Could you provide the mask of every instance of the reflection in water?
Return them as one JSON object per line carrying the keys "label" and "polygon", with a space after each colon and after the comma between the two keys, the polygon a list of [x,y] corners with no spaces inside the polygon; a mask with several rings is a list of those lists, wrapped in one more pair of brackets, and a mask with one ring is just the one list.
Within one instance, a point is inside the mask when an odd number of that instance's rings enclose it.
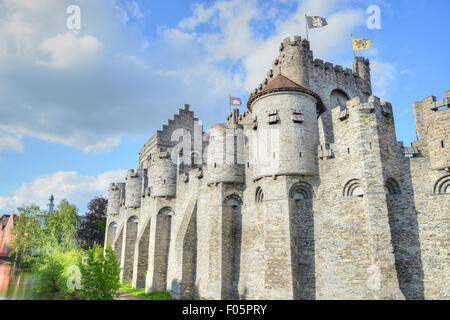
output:
{"label": "reflection in water", "polygon": [[52,293],[40,294],[36,293],[32,286],[32,278],[30,274],[27,270],[22,270],[18,268],[12,263],[8,261],[0,260],[0,300],[51,300],[62,299],[57,293]]}

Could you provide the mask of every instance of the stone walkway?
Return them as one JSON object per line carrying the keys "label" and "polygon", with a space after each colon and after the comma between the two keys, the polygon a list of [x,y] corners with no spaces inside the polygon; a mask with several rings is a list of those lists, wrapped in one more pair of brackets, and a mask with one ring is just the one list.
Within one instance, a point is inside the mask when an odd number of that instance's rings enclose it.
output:
{"label": "stone walkway", "polygon": [[147,300],[149,299],[142,298],[131,294],[124,291],[120,290],[120,295],[118,299],[116,300]]}

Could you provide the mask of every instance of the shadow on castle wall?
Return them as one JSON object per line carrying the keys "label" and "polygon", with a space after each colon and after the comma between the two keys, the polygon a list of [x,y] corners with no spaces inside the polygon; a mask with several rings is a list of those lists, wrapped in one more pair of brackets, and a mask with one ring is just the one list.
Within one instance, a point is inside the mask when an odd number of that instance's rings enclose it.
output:
{"label": "shadow on castle wall", "polygon": [[[397,195],[388,195],[387,200],[389,215],[388,214],[395,260],[395,266],[399,283],[400,289],[407,300],[424,300],[424,274],[421,256],[422,256],[417,216],[418,212],[415,207],[415,200],[411,176],[411,169],[408,163],[405,173],[405,181],[403,181],[403,194]],[[405,162],[409,160],[405,159]]]}
{"label": "shadow on castle wall", "polygon": [[309,199],[307,200],[290,200],[291,216],[291,238],[292,268],[292,275],[294,295],[294,299],[307,300],[316,300],[316,281],[315,258],[314,222],[313,200]]}

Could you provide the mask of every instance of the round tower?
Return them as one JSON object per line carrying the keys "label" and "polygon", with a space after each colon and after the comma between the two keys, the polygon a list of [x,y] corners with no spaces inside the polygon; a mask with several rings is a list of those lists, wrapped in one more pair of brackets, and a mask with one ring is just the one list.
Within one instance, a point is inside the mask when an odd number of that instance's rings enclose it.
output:
{"label": "round tower", "polygon": [[309,42],[305,39],[302,40],[300,36],[294,36],[294,41],[291,41],[290,38],[285,38],[280,46],[280,52],[278,61],[278,70],[274,70],[275,75],[280,73],[289,79],[302,86],[309,88],[309,70],[312,65],[313,56],[310,47]]}
{"label": "round tower", "polygon": [[177,169],[177,165],[172,160],[169,152],[160,152],[154,156],[150,165],[149,172],[149,184],[151,191],[151,196],[158,197],[172,197],[176,195]]}
{"label": "round tower", "polygon": [[370,65],[370,60],[363,57],[355,57],[354,59],[353,68],[353,72],[357,74],[362,79],[366,81],[367,89],[370,94],[371,92],[371,84]]}
{"label": "round tower", "polygon": [[108,200],[107,213],[109,215],[118,215],[120,211],[120,206],[121,198],[125,188],[125,183],[112,183],[110,184]]}
{"label": "round tower", "polygon": [[126,180],[125,197],[125,207],[130,208],[130,207],[135,208],[140,207],[141,203],[142,179],[142,170],[140,169],[136,170],[130,169],[127,174]]}
{"label": "round tower", "polygon": [[235,183],[244,183],[244,138],[242,126],[236,124],[232,128],[223,123],[213,125],[210,129],[210,134],[207,155],[207,165],[208,167],[206,175],[207,181],[210,183],[224,182]]}
{"label": "round tower", "polygon": [[281,175],[317,175],[317,165],[316,156],[319,139],[317,118],[325,109],[318,95],[294,82],[282,75],[278,75],[269,85],[256,95],[251,96],[248,103],[248,107],[253,113],[253,129],[250,135],[250,159],[254,165],[253,180],[264,176]]}

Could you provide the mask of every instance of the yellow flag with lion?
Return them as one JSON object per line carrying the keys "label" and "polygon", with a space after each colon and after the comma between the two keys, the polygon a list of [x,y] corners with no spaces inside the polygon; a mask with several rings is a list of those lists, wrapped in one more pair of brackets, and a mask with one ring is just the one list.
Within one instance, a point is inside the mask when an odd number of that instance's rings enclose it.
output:
{"label": "yellow flag with lion", "polygon": [[352,39],[353,43],[353,50],[365,50],[371,47],[371,43],[369,39],[354,39],[354,38]]}

